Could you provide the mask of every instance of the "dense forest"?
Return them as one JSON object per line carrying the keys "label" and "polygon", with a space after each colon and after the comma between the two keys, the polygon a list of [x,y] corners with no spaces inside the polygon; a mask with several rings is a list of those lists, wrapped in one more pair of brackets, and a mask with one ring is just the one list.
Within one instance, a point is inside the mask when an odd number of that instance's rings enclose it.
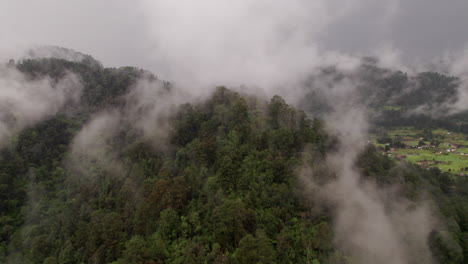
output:
{"label": "dense forest", "polygon": [[[153,109],[176,93],[173,84],[160,80],[150,72],[130,67],[106,68],[89,56],[79,61],[50,58],[27,59],[8,64],[32,80],[47,77],[53,82],[71,73],[78,76],[83,88],[78,102],[67,103],[55,114],[13,135],[0,151],[0,263],[228,263],[354,263],[352,257],[335,246],[333,224],[335,220],[333,210],[308,197],[297,174],[306,152],[310,158],[310,166],[319,168],[322,160],[336,149],[337,139],[325,130],[326,120],[318,112],[327,110],[320,96],[313,88],[301,106],[307,113],[288,104],[282,97],[261,98],[219,86],[205,99],[170,106],[162,117],[150,114]],[[468,259],[468,179],[443,173],[437,169],[428,170],[409,164],[402,165],[380,153],[370,144],[360,155],[355,165],[364,178],[383,188],[397,184],[401,187],[398,194],[417,204],[428,198],[433,201],[441,220],[428,238],[432,256],[437,263],[466,263]],[[368,63],[363,65],[361,78],[367,80],[362,87],[363,94],[376,99],[368,104],[375,109],[375,124],[386,126],[417,122],[423,126],[437,122],[456,130],[466,130],[464,114],[441,120],[425,115],[407,116],[402,112],[428,102],[435,107],[452,96],[457,79],[437,73],[423,73],[413,77],[401,72],[392,72]],[[155,94],[161,99],[141,105],[133,101],[133,92],[142,81],[147,89],[156,89]],[[421,88],[399,97],[400,89],[417,80]],[[322,167],[321,181],[333,180],[333,173]],[[332,76],[328,79],[342,78],[334,69],[324,69],[322,74]],[[393,98],[392,108],[379,109],[389,97]],[[444,98],[438,97],[440,87],[444,88]],[[16,122],[13,112],[8,121]],[[135,114],[149,117],[140,120]]]}

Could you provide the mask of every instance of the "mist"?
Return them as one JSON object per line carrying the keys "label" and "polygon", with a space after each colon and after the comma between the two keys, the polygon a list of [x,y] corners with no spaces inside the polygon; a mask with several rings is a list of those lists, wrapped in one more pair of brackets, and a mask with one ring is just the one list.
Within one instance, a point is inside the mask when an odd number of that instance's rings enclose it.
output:
{"label": "mist", "polygon": [[170,134],[172,130],[171,120],[180,105],[188,101],[187,94],[183,93],[166,82],[160,80],[150,74],[143,74],[122,98],[122,105],[118,108],[110,107],[92,115],[72,140],[71,149],[67,155],[66,166],[73,174],[72,178],[84,185],[88,185],[99,179],[101,170],[105,170],[115,177],[122,178],[128,171],[125,160],[121,159],[122,153],[134,144],[142,141],[148,144],[156,151],[162,151],[166,152],[170,150]]}
{"label": "mist", "polygon": [[[463,55],[448,62],[448,72],[461,78],[456,104],[451,105],[449,113],[465,110],[468,104],[468,52],[464,50],[468,37],[462,33],[468,21],[459,11],[468,8],[466,1],[454,1],[441,11],[436,1],[424,2],[429,11],[419,15],[420,0],[406,1],[390,0],[378,2],[367,0],[343,1],[339,0],[241,1],[140,0],[135,3],[82,1],[65,4],[60,1],[29,2],[19,1],[7,9],[0,3],[0,29],[4,29],[11,43],[2,43],[0,58],[7,59],[15,54],[24,54],[24,49],[34,44],[49,44],[71,47],[96,56],[106,65],[133,65],[151,69],[162,79],[176,82],[176,90],[157,80],[141,79],[125,97],[123,110],[104,111],[91,118],[74,139],[69,159],[82,175],[90,173],[79,169],[87,169],[91,163],[122,171],[112,141],[126,124],[158,149],[166,146],[171,127],[167,121],[181,104],[203,99],[216,84],[234,87],[246,85],[249,92],[267,97],[278,94],[294,104],[301,105],[308,88],[303,83],[322,68],[331,66],[352,74],[360,64],[360,57],[370,55],[376,57],[381,66],[411,72],[423,70],[426,62],[450,52],[458,52]],[[328,168],[337,178],[323,186],[316,182],[313,165],[304,165],[297,177],[305,183],[304,199],[320,199],[333,206],[335,245],[351,256],[356,263],[433,263],[427,242],[437,220],[428,201],[414,204],[363,179],[354,164],[358,156],[367,145],[370,111],[367,104],[363,104],[357,94],[358,80],[349,78],[333,83],[315,77],[312,85],[331,103],[329,112],[323,115],[328,132],[339,140],[337,150],[324,159]],[[12,135],[58,112],[68,100],[78,98],[77,78],[71,75],[56,83],[48,79],[30,80],[14,70],[6,68],[0,71],[0,106],[7,109],[0,117],[0,144],[4,144]],[[39,24],[33,33],[22,20],[29,16]],[[61,57],[58,53],[38,53],[39,57]],[[435,25],[435,32],[425,30],[419,40],[417,32]],[[435,23],[429,19],[435,11],[439,16]],[[402,33],[408,22],[410,33]],[[14,18],[8,13],[21,14],[21,18]],[[106,10],[107,15],[98,10]]]}
{"label": "mist", "polygon": [[453,63],[445,63],[450,65],[449,73],[460,78],[461,82],[458,91],[458,96],[456,103],[452,107],[452,112],[464,111],[468,109],[468,46],[462,51],[457,54],[453,54],[448,58]]}
{"label": "mist", "polygon": [[5,146],[12,142],[12,137],[22,130],[31,126],[59,112],[67,102],[78,102],[81,93],[82,86],[78,77],[73,74],[67,74],[62,78],[56,81],[47,77],[35,79],[32,79],[16,69],[14,65],[2,65],[0,68],[0,106],[1,110],[0,119],[0,147]]}
{"label": "mist", "polygon": [[[395,264],[412,263],[433,263],[428,243],[430,232],[434,229],[437,219],[430,205],[431,201],[421,200],[417,202],[411,202],[405,199],[397,192],[398,186],[381,188],[375,183],[362,177],[356,163],[360,154],[368,144],[370,122],[369,117],[370,110],[367,105],[363,104],[358,92],[359,80],[348,78],[338,81],[332,81],[328,79],[316,78],[313,87],[320,89],[325,100],[329,101],[328,110],[323,116],[329,133],[338,140],[334,151],[326,155],[324,163],[310,161],[313,153],[304,152],[303,164],[298,173],[305,199],[311,201],[318,207],[330,207],[332,211],[335,235],[334,240],[335,245],[351,258],[351,263],[391,263]],[[324,172],[335,176],[323,183]]]}
{"label": "mist", "polygon": [[[216,82],[219,77],[215,79],[200,77],[193,72],[190,76],[183,76],[186,72],[197,71],[193,66],[202,66],[198,73],[203,73],[206,68],[217,71],[228,68],[234,75],[242,75],[237,71],[243,71],[246,76],[257,76],[256,71],[246,74],[261,63],[265,68],[257,71],[263,72],[272,67],[284,72],[293,71],[287,67],[300,68],[293,60],[300,60],[308,65],[311,52],[305,58],[297,55],[316,50],[321,54],[331,51],[357,56],[377,55],[382,49],[397,50],[405,64],[427,63],[449,52],[462,52],[466,46],[468,39],[465,26],[468,22],[464,11],[468,9],[468,3],[463,0],[452,0],[443,2],[436,0],[385,0],[377,2],[369,0],[353,0],[311,1],[297,0],[285,2],[281,1],[216,1],[205,0],[195,3],[185,0],[172,1],[162,0],[153,1],[139,0],[130,2],[121,0],[111,1],[75,0],[64,2],[57,0],[32,1],[28,0],[5,0],[0,3],[0,29],[5,39],[0,45],[0,59],[9,59],[36,45],[56,45],[74,49],[97,57],[107,66],[131,65],[148,69],[159,74],[164,73],[165,80],[176,80],[176,70],[179,77]],[[269,65],[274,61],[283,65]],[[249,66],[245,70],[235,66]],[[176,66],[183,66],[178,72]],[[226,75],[226,79],[235,79]],[[292,54],[289,58],[285,53]]]}
{"label": "mist", "polygon": [[76,174],[82,183],[89,183],[95,176],[99,169],[112,170],[113,174],[119,174],[122,170],[121,165],[114,147],[113,141],[119,131],[119,127],[120,117],[117,111],[107,110],[95,115],[77,134],[72,141],[70,153],[69,152],[67,163],[68,168]]}

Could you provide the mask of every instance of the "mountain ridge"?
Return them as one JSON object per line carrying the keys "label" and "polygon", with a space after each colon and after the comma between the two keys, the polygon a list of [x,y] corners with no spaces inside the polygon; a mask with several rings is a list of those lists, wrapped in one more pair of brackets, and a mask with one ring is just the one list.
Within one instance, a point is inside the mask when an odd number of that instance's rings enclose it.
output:
{"label": "mountain ridge", "polygon": [[[66,104],[58,113],[26,128],[15,137],[10,146],[1,150],[1,223],[0,262],[11,263],[307,263],[354,263],[352,253],[336,246],[334,224],[337,220],[331,205],[323,204],[313,195],[309,195],[297,172],[304,162],[312,166],[314,181],[325,183],[335,180],[337,174],[322,162],[340,148],[340,140],[326,130],[327,117],[310,119],[306,113],[291,106],[279,95],[268,100],[247,95],[224,87],[217,87],[206,99],[196,102],[183,102],[173,90],[178,89],[146,71],[131,67],[105,68],[98,64],[50,58],[25,59],[15,64],[16,69],[32,79],[48,78],[59,81],[68,71],[78,75],[83,88],[79,103]],[[428,170],[409,164],[398,164],[369,145],[359,155],[356,166],[364,178],[383,188],[400,185],[398,195],[418,205],[429,195],[435,203],[447,228],[442,224],[433,229],[426,241],[432,258],[441,263],[464,263],[468,246],[467,179],[453,177],[436,169]],[[394,122],[401,123],[404,116],[396,118]],[[318,108],[317,116],[327,107]],[[412,263],[417,261],[417,257],[407,259]],[[316,96],[312,92],[306,99]]]}

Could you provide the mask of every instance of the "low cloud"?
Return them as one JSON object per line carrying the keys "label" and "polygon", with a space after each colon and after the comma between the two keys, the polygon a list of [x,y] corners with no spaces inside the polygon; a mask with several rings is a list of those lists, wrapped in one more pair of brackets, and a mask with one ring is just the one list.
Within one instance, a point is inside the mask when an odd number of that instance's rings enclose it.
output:
{"label": "low cloud", "polygon": [[117,111],[107,110],[97,114],[85,125],[75,137],[72,142],[70,152],[68,156],[67,165],[84,183],[89,182],[98,173],[104,169],[109,170],[118,175],[121,172],[122,168],[115,149],[115,142],[119,129],[121,119]]}
{"label": "low cloud", "polygon": [[453,106],[454,112],[460,111],[464,111],[468,110],[468,45],[463,52],[459,53],[457,57],[453,61],[451,65],[449,71],[452,75],[460,77],[460,84],[458,89],[457,100]]}
{"label": "low cloud", "polygon": [[120,107],[106,109],[93,115],[73,139],[68,157],[66,162],[69,169],[80,178],[94,179],[103,170],[117,176],[122,174],[126,169],[122,154],[131,144],[142,141],[150,145],[157,151],[168,151],[170,147],[170,134],[172,130],[171,122],[178,107],[183,103],[188,102],[189,98],[195,99],[177,90],[168,83],[157,79],[153,75],[145,74],[130,88],[128,92],[123,98]]}
{"label": "low cloud", "polygon": [[16,135],[20,131],[37,123],[59,112],[67,102],[78,101],[81,93],[82,87],[79,79],[76,75],[69,73],[57,81],[52,80],[47,77],[36,79],[32,79],[20,72],[12,65],[1,65],[0,71],[0,146],[7,145],[12,136]]}
{"label": "low cloud", "polygon": [[[363,178],[355,165],[358,157],[368,144],[369,110],[366,105],[362,103],[357,90],[360,84],[360,79],[344,78],[339,81],[321,80],[317,78],[313,87],[321,91],[322,96],[328,104],[329,110],[323,113],[327,129],[331,136],[337,139],[336,149],[326,155],[324,163],[320,165],[308,159],[306,154],[304,160],[304,166],[300,169],[299,178],[302,183],[306,199],[311,200],[318,200],[321,206],[332,208],[333,221],[335,234],[335,245],[351,258],[353,263],[365,263],[400,264],[421,262],[426,263],[432,263],[431,253],[427,242],[435,222],[428,204],[411,202],[404,199],[396,192],[378,187],[372,182]],[[324,181],[323,173],[328,174]]]}

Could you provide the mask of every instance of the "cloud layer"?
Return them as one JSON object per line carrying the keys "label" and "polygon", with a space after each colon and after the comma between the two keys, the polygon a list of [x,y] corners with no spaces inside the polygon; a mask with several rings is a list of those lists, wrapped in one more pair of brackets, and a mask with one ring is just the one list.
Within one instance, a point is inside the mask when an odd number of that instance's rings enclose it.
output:
{"label": "cloud layer", "polygon": [[468,41],[466,31],[468,2],[463,0],[440,1],[436,0],[383,0],[378,2],[370,0],[315,0],[270,1],[262,0],[218,1],[208,0],[194,1],[182,0],[173,1],[163,0],[111,1],[73,0],[65,2],[57,0],[33,1],[27,0],[5,0],[0,3],[0,30],[5,40],[0,45],[0,59],[21,56],[21,51],[33,45],[56,45],[75,49],[94,56],[108,66],[132,65],[147,68],[167,79],[187,83],[242,82],[262,85],[282,81],[319,63],[316,59],[330,52],[357,55],[380,55],[389,59],[381,50],[393,50],[406,62],[429,61],[448,52],[461,52]]}

